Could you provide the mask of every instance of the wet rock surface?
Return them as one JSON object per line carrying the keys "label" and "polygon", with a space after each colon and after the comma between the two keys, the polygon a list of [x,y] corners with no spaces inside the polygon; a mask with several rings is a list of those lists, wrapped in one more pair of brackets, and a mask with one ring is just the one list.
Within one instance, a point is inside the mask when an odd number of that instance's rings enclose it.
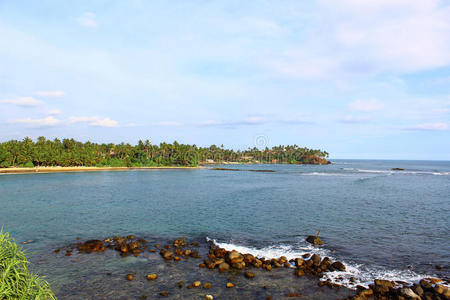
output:
{"label": "wet rock surface", "polygon": [[[58,249],[53,255],[54,272],[67,280],[52,283],[52,276],[48,278],[60,299],[156,299],[161,298],[178,299],[242,299],[368,299],[448,299],[448,289],[441,280],[423,280],[415,286],[400,285],[386,280],[377,280],[367,288],[361,287],[356,291],[327,280],[321,279],[325,273],[345,270],[345,264],[314,254],[297,258],[289,261],[284,257],[269,259],[256,257],[251,254],[225,250],[210,243],[202,242],[190,243],[183,238],[164,242],[160,240],[137,238],[133,236],[121,237],[117,236],[100,240],[90,240]],[[70,257],[66,256],[67,250],[71,253]]]}

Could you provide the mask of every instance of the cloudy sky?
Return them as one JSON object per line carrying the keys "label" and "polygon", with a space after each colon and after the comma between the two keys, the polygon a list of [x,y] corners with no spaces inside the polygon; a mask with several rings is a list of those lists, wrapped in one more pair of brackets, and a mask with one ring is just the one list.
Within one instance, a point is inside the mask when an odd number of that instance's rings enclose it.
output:
{"label": "cloudy sky", "polygon": [[175,141],[200,145],[220,144],[236,149],[265,145],[294,144],[327,150],[333,158],[428,159],[450,159],[450,2],[435,0],[340,0],[296,1],[292,0],[260,1],[30,1],[0,0],[0,140],[45,137],[73,137],[83,141],[136,143],[140,139],[149,139],[154,143]]}

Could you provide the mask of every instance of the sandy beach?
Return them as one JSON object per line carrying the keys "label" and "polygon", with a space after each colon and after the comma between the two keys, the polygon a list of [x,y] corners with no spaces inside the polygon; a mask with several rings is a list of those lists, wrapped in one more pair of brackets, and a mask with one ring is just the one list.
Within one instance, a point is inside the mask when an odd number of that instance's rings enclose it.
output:
{"label": "sandy beach", "polygon": [[176,169],[195,169],[204,168],[200,166],[196,167],[174,166],[158,166],[154,167],[45,167],[23,168],[0,168],[0,174],[12,174],[35,173],[45,173],[68,172],[84,172],[107,171],[117,171],[140,170],[153,170]]}

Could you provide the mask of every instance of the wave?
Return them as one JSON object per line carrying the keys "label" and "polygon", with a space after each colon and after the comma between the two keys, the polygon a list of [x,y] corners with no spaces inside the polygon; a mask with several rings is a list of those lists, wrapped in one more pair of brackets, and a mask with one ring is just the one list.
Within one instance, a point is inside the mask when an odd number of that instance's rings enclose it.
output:
{"label": "wave", "polygon": [[429,175],[446,176],[450,175],[450,172],[446,171],[439,172],[435,171],[426,171],[398,170],[383,170],[367,169],[347,168],[343,168],[344,171],[349,171],[359,173],[365,173],[382,174],[395,175],[393,174],[408,175]]}
{"label": "wave", "polygon": [[352,174],[340,173],[322,172],[303,172],[298,174],[305,176],[342,176],[349,176]]}
{"label": "wave", "polygon": [[[346,266],[346,271],[326,272],[320,280],[325,281],[329,279],[334,283],[340,284],[350,288],[355,289],[358,284],[367,287],[376,279],[382,279],[405,282],[412,284],[418,282],[420,279],[432,276],[428,274],[419,274],[409,270],[405,270],[387,269],[380,266],[365,266],[361,264],[350,263],[343,260],[339,260]],[[272,245],[260,248],[251,247],[237,244],[222,242],[206,237],[206,241],[214,243],[217,246],[225,249],[228,251],[235,250],[241,253],[249,253],[257,257],[268,259],[277,258],[284,256],[289,260],[300,257],[304,254],[317,254],[323,257],[327,256],[332,260],[338,260],[332,254],[330,250],[314,247],[308,244],[298,244],[294,245],[282,244]]]}

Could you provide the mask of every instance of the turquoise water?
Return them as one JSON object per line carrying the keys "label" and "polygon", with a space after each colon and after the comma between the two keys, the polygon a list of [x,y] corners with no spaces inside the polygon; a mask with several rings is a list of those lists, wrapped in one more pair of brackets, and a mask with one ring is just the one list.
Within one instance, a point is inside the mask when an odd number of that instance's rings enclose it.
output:
{"label": "turquoise water", "polygon": [[[357,277],[357,283],[363,283],[378,277],[411,281],[426,275],[449,276],[450,254],[450,162],[424,161],[371,161],[337,160],[331,165],[321,166],[299,165],[229,165],[225,167],[244,169],[272,169],[274,173],[220,171],[207,169],[35,174],[7,175],[0,176],[0,224],[20,242],[30,240],[34,241],[24,246],[35,254],[35,259],[52,261],[52,249],[74,242],[76,236],[84,239],[131,234],[169,239],[182,236],[201,241],[211,240],[222,246],[269,257],[287,256],[292,257],[311,251],[345,261],[349,271],[341,274],[331,274],[327,276]],[[326,245],[319,249],[310,247],[304,241],[306,235],[315,234],[319,230]],[[44,263],[37,268],[44,274],[53,274]],[[57,273],[48,280],[58,282]],[[405,171],[391,171],[395,166]],[[442,270],[435,269],[436,265],[443,266]]]}

